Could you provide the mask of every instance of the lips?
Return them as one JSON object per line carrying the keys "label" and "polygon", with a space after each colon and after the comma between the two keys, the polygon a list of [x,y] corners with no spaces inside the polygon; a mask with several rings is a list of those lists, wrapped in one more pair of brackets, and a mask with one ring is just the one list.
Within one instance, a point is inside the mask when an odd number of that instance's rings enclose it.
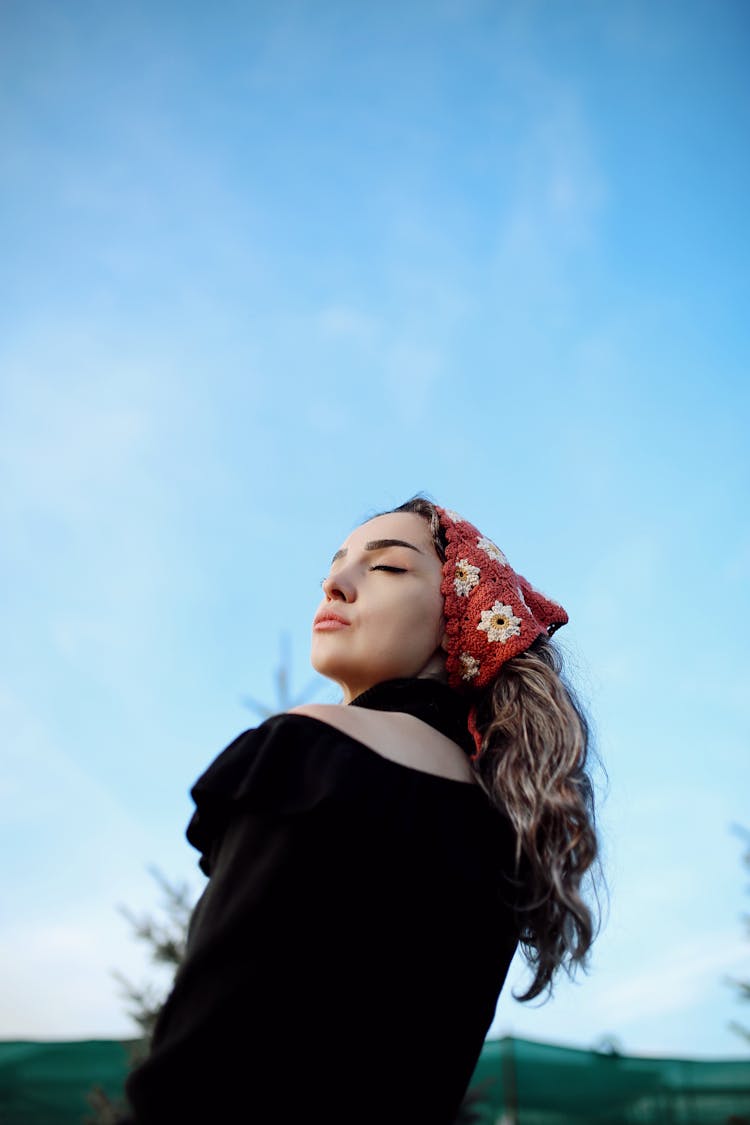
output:
{"label": "lips", "polygon": [[341,616],[327,610],[316,615],[313,625],[314,629],[334,629],[349,626],[349,622]]}

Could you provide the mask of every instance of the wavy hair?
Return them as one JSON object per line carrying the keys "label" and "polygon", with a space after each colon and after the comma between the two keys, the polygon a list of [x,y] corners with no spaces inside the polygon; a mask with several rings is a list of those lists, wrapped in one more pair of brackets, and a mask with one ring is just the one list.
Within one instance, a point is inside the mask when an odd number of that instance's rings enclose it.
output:
{"label": "wavy hair", "polygon": [[[477,705],[477,726],[482,736],[482,750],[473,766],[477,781],[495,805],[509,816],[516,833],[516,877],[520,887],[516,911],[521,949],[535,976],[526,991],[513,997],[522,1002],[534,999],[544,991],[551,995],[556,972],[562,967],[571,978],[576,965],[588,970],[588,954],[601,922],[581,895],[584,879],[600,867],[593,785],[586,765],[593,754],[589,722],[579,701],[564,676],[562,657],[557,647],[542,634],[524,651],[504,663],[496,679],[472,698]],[[434,503],[419,495],[389,512],[412,512],[428,520],[436,553],[444,563],[447,544]],[[592,880],[594,899],[599,907],[596,881]]]}

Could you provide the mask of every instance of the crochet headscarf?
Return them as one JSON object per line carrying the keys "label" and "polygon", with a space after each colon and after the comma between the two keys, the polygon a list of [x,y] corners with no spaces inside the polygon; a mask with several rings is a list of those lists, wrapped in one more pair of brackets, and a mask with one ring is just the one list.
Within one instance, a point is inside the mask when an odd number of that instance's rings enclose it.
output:
{"label": "crochet headscarf", "polygon": [[[490,684],[496,677],[503,663],[525,650],[542,634],[549,636],[570,619],[561,606],[538,591],[524,578],[513,570],[503,552],[474,526],[455,512],[435,505],[447,542],[441,587],[448,638],[446,665],[449,686],[471,695]],[[481,750],[482,739],[476,725],[476,701],[469,710],[469,727],[477,748],[471,760],[476,760]]]}

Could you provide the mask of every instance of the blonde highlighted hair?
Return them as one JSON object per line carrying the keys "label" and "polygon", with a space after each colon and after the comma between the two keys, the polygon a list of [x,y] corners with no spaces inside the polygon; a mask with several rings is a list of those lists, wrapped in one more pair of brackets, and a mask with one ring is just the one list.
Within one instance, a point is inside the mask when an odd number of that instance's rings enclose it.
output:
{"label": "blonde highlighted hair", "polygon": [[[599,920],[581,892],[584,880],[600,868],[593,787],[587,766],[592,753],[589,720],[564,675],[562,657],[556,645],[542,634],[524,651],[505,662],[494,682],[473,697],[477,707],[477,726],[482,736],[482,752],[473,764],[477,780],[493,803],[508,815],[516,831],[516,876],[520,885],[517,913],[520,946],[534,975],[526,991],[514,998],[528,1002],[544,992],[551,994],[555,976],[561,967],[571,976],[576,966],[587,968],[588,953],[598,930]],[[429,522],[436,554],[444,562],[446,543],[434,503],[418,495],[392,511],[417,513]],[[592,878],[592,890],[598,907],[597,884]]]}

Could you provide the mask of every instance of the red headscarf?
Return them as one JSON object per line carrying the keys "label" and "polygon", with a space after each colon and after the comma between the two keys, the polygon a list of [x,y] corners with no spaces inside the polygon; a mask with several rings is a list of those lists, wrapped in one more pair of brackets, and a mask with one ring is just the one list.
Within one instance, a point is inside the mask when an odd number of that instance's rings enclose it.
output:
{"label": "red headscarf", "polygon": [[[444,599],[448,649],[446,663],[449,685],[464,692],[474,692],[490,684],[496,677],[503,663],[528,648],[540,634],[550,635],[570,619],[563,608],[533,588],[527,580],[513,570],[503,552],[475,527],[452,510],[436,506],[441,526],[446,534],[447,546],[441,588]],[[481,749],[481,737],[476,727],[476,705],[471,706],[468,724],[478,749],[472,760],[477,758]]]}

